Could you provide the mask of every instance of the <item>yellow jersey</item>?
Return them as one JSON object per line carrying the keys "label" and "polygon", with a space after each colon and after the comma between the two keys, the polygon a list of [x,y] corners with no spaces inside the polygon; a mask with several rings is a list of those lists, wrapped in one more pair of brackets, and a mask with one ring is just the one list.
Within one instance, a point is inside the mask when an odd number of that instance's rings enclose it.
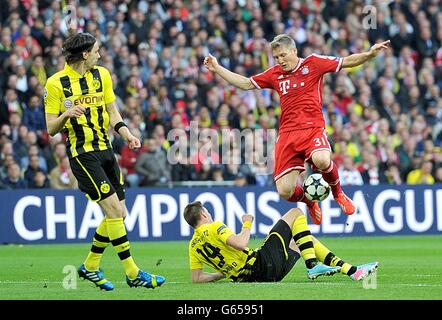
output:
{"label": "yellow jersey", "polygon": [[205,264],[217,270],[233,281],[240,281],[246,276],[250,275],[252,267],[256,260],[256,252],[248,248],[244,250],[238,250],[226,244],[228,238],[235,234],[223,223],[217,221],[209,224],[204,224],[194,230],[194,234],[189,244],[189,257],[191,270],[202,269]]}
{"label": "yellow jersey", "polygon": [[66,63],[64,69],[54,74],[47,80],[44,97],[45,112],[51,114],[60,115],[69,108],[78,105],[84,106],[87,109],[81,117],[68,119],[63,130],[67,130],[67,153],[70,158],[75,157],[80,154],[92,151],[99,151],[111,148],[108,132],[109,122],[109,117],[105,106],[115,100],[110,73],[107,69],[99,66],[92,67],[83,77]]}

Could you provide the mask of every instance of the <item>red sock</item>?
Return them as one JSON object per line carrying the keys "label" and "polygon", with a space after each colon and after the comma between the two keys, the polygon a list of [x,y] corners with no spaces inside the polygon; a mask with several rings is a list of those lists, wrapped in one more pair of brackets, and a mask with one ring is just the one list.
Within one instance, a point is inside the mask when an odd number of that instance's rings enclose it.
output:
{"label": "red sock", "polygon": [[288,201],[293,202],[303,202],[310,206],[312,205],[312,202],[308,199],[305,197],[303,188],[302,187],[300,184],[296,184],[295,190],[294,191],[290,198],[289,197]]}
{"label": "red sock", "polygon": [[322,176],[326,182],[330,185],[334,198],[336,198],[338,194],[342,192],[342,191],[339,178],[338,167],[333,163],[335,162],[331,161],[329,167],[321,172]]}

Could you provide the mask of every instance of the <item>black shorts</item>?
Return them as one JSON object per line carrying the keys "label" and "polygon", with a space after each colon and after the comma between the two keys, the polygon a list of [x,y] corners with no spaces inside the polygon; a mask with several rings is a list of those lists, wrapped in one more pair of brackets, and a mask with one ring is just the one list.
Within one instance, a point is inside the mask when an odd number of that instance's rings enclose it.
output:
{"label": "black shorts", "polygon": [[76,157],[70,159],[71,170],[78,181],[80,191],[83,191],[90,200],[98,202],[107,198],[116,192],[120,201],[125,199],[124,180],[112,149],[101,151],[94,151],[81,154]]}
{"label": "black shorts", "polygon": [[292,239],[292,230],[284,220],[279,220],[269,233],[262,246],[257,249],[257,258],[253,266],[252,273],[245,281],[250,282],[276,282],[282,280],[290,271],[300,257],[299,253],[290,249],[289,245]]}

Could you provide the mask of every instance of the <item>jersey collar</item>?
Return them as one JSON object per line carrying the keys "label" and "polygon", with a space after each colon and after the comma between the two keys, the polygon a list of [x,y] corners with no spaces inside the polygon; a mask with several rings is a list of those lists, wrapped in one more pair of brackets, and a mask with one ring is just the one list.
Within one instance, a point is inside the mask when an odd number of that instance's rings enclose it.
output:
{"label": "jersey collar", "polygon": [[195,231],[198,230],[202,230],[203,228],[202,227],[206,225],[207,225],[207,223],[203,223],[205,224],[202,224],[196,228],[195,227]]}
{"label": "jersey collar", "polygon": [[[70,77],[75,78],[82,78],[84,77],[80,74],[68,64],[66,62],[64,68],[65,71]],[[87,72],[89,72],[89,70],[88,70],[84,76],[86,76]]]}
{"label": "jersey collar", "polygon": [[298,58],[298,62],[295,68],[291,71],[289,72],[292,73],[296,72],[302,63],[305,59],[301,58]]}

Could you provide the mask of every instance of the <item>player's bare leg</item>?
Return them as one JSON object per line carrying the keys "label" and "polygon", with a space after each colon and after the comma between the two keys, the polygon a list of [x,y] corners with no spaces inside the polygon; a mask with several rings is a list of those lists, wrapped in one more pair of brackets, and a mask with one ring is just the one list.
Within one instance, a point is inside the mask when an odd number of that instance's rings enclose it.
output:
{"label": "player's bare leg", "polygon": [[322,214],[321,210],[319,206],[316,201],[311,201],[304,196],[304,191],[301,184],[297,183],[300,172],[299,170],[294,170],[279,178],[276,182],[276,187],[279,195],[288,201],[293,202],[302,202],[306,203],[308,212],[311,218],[314,223],[319,225],[322,220]]}
{"label": "player's bare leg", "polygon": [[331,159],[331,155],[330,151],[326,150],[319,150],[312,153],[311,159],[313,163],[320,171],[324,179],[330,186],[335,200],[340,206],[342,210],[345,214],[349,215],[353,214],[357,210],[353,202],[343,191],[341,187],[339,177],[338,168],[335,163]]}

